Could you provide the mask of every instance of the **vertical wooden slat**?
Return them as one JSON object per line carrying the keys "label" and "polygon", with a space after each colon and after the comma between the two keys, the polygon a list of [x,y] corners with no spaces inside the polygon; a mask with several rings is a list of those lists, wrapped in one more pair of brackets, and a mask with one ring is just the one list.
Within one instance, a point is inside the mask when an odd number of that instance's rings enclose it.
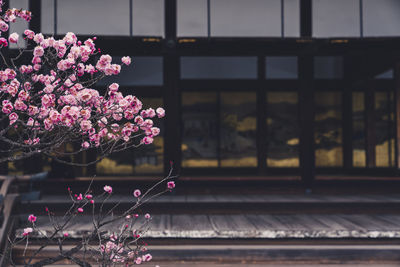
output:
{"label": "vertical wooden slat", "polygon": [[299,70],[300,90],[299,94],[300,136],[300,166],[301,178],[307,188],[311,187],[315,178],[315,156],[314,133],[314,117],[315,111],[313,78],[314,74],[313,59],[312,55],[305,55],[303,56],[299,56]]}
{"label": "vertical wooden slat", "polygon": [[375,104],[374,89],[370,82],[366,81],[365,104],[365,119],[366,141],[366,151],[367,167],[371,168],[376,167],[376,155],[375,151],[376,141],[375,116]]}
{"label": "vertical wooden slat", "polygon": [[353,165],[353,145],[352,141],[353,133],[352,98],[351,80],[353,76],[352,71],[353,73],[352,62],[352,58],[346,57],[344,60],[344,73],[345,87],[343,87],[342,103],[343,107],[342,111],[343,147],[343,165],[345,169],[350,169]]}
{"label": "vertical wooden slat", "polygon": [[35,0],[37,1],[29,1],[29,9],[32,13],[32,18],[30,22],[29,21],[29,26],[31,30],[37,33],[37,32],[41,32],[41,1]]}
{"label": "vertical wooden slat", "polygon": [[265,174],[266,168],[266,153],[267,155],[266,146],[267,127],[266,120],[266,92],[267,88],[264,88],[265,75],[266,71],[265,56],[258,56],[258,74],[257,103],[257,147],[258,169],[258,174]]}
{"label": "vertical wooden slat", "polygon": [[300,0],[300,31],[301,37],[312,37],[312,0]]}

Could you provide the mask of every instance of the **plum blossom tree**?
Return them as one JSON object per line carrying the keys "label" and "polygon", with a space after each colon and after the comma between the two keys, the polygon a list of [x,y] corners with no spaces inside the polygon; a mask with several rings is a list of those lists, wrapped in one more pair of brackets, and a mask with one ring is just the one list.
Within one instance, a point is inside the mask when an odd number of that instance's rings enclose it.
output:
{"label": "plum blossom tree", "polygon": [[[131,64],[131,58],[127,56],[117,63],[108,55],[101,54],[101,50],[96,48],[95,37],[80,41],[74,33],[68,32],[61,40],[25,29],[23,36],[9,32],[8,38],[0,37],[0,162],[14,161],[41,154],[60,160],[63,156],[79,153],[92,148],[97,149],[99,157],[96,161],[110,154],[142,145],[151,144],[160,131],[154,124],[153,119],[166,116],[163,108],[144,108],[141,101],[135,96],[122,94],[117,83],[110,84],[104,93],[92,88],[103,77],[120,74],[121,67]],[[138,189],[133,191],[132,206],[118,215],[113,214],[118,204],[107,210],[102,209],[113,193],[113,187],[105,185],[103,192],[95,195],[90,187],[84,192],[75,195],[68,189],[72,203],[60,220],[46,207],[46,212],[53,229],[49,232],[44,232],[39,228],[40,220],[33,214],[28,216],[28,227],[10,241],[11,249],[7,252],[12,261],[12,247],[22,242],[28,247],[30,238],[41,235],[45,241],[32,255],[23,255],[26,266],[43,266],[67,259],[81,266],[91,266],[85,255],[102,266],[114,266],[118,264],[129,266],[151,260],[151,256],[140,241],[141,236],[146,230],[151,219],[149,214],[142,216],[144,223],[138,226],[135,210],[144,203],[157,196],[174,188],[172,166],[169,175],[143,193]],[[63,246],[64,242],[70,235],[69,230],[73,221],[88,212],[93,218],[93,229],[72,247],[67,249]],[[19,19],[30,21],[32,12],[20,9],[3,10],[4,0],[0,0],[0,33],[7,33],[10,24]],[[59,247],[59,255],[34,262],[36,257],[49,246],[55,244]],[[80,148],[68,153],[59,148],[66,143],[78,143]],[[7,46],[11,43],[19,47],[15,56],[10,56]],[[117,230],[110,232],[109,225],[121,225]],[[24,38],[27,42],[27,49],[19,46]],[[168,182],[162,190],[156,190],[163,182]],[[80,257],[78,253],[83,253],[84,257]]]}
{"label": "plum blossom tree", "polygon": [[[141,101],[135,96],[122,94],[117,83],[110,84],[104,94],[92,88],[96,82],[105,77],[119,74],[122,66],[131,64],[131,58],[127,56],[122,58],[121,62],[113,62],[112,56],[102,54],[95,44],[96,37],[80,41],[73,32],[68,32],[61,40],[26,29],[22,37],[15,33],[9,34],[8,39],[0,37],[0,116],[0,142],[2,146],[0,150],[0,162],[13,161],[30,157],[37,154],[41,154],[58,159],[67,155],[75,154],[93,148],[97,149],[99,157],[96,161],[112,153],[145,144],[151,144],[161,130],[154,126],[153,118],[163,118],[165,114],[164,108],[144,108]],[[0,0],[0,31],[7,32],[10,24],[19,19],[29,21],[32,17],[30,11],[18,9],[1,10],[4,3]],[[28,45],[13,57],[7,56],[6,49],[9,43],[20,44],[22,38],[27,40]],[[81,144],[75,151],[66,153],[59,147],[66,143]]]}
{"label": "plum blossom tree", "polygon": [[[140,215],[136,213],[137,208],[156,197],[175,188],[175,183],[169,180],[163,189],[159,190],[158,187],[169,179],[174,177],[170,174],[143,193],[138,189],[133,190],[132,196],[133,202],[132,206],[118,215],[114,215],[114,210],[118,207],[119,203],[107,210],[103,209],[105,205],[112,197],[113,189],[110,185],[104,185],[102,193],[94,194],[90,185],[84,193],[75,193],[68,187],[71,203],[70,208],[60,217],[56,217],[48,208],[44,209],[50,221],[51,230],[44,230],[37,216],[30,214],[27,219],[28,227],[25,228],[10,241],[11,246],[7,253],[11,266],[17,266],[13,261],[12,248],[25,243],[22,255],[24,266],[28,267],[39,267],[53,264],[66,259],[83,267],[90,267],[92,262],[102,267],[117,266],[129,266],[141,264],[151,260],[152,256],[147,249],[147,244],[140,239],[148,231],[152,217],[148,213]],[[65,249],[66,241],[77,222],[85,214],[92,216],[92,229],[88,232],[71,248]],[[31,240],[38,236],[44,240],[41,245],[30,253],[26,253]],[[46,249],[51,246],[56,246],[60,249],[58,255],[46,258]],[[44,259],[37,260],[39,256]]]}

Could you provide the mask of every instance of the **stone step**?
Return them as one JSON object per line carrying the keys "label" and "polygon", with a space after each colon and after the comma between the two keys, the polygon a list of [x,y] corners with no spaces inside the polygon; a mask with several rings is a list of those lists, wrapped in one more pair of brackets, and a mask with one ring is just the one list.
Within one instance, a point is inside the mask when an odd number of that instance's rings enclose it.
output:
{"label": "stone step", "polygon": [[[188,266],[194,263],[203,263],[198,266],[216,266],[213,264],[230,264],[246,264],[244,266],[265,266],[271,264],[275,266],[281,264],[290,264],[290,266],[304,266],[318,264],[349,264],[359,265],[380,264],[377,266],[384,266],[384,264],[399,264],[400,260],[400,245],[360,245],[356,246],[334,245],[317,246],[309,245],[253,245],[249,246],[237,245],[225,245],[221,246],[215,245],[185,245],[153,246],[149,245],[148,250],[153,256],[153,259],[158,262],[163,262],[163,267],[168,266],[175,266],[178,261],[182,264],[176,266]],[[36,257],[37,260],[58,255],[58,248],[55,246],[49,247]],[[22,255],[24,248],[24,244],[16,246],[13,252],[16,264],[21,264],[23,259]],[[27,252],[27,256],[39,246],[31,243]],[[73,246],[65,246],[64,251],[70,250]],[[65,264],[69,262],[63,261],[58,264]]]}
{"label": "stone step", "polygon": [[[314,214],[330,214],[334,213],[351,214],[357,213],[360,214],[393,214],[400,213],[400,194],[384,195],[326,195],[310,194],[306,195],[302,194],[276,195],[172,195],[170,194],[161,196],[148,202],[142,209],[154,214],[160,214],[164,213],[175,214],[198,214],[202,213],[215,214],[235,214],[252,213],[275,214],[295,214],[299,213]],[[68,195],[43,195],[40,200],[24,201],[18,210],[23,213],[42,213],[45,207],[47,207],[54,212],[59,213],[69,208],[71,201]],[[119,205],[115,211],[117,213],[125,210],[135,203],[136,200],[131,194],[125,195],[115,195],[110,198],[105,205],[105,209],[110,208],[119,202]]]}

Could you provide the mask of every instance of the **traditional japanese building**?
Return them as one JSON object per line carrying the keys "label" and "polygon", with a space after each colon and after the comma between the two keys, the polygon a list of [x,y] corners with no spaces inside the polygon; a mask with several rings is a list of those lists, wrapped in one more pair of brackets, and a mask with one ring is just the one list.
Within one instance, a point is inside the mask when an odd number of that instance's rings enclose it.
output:
{"label": "traditional japanese building", "polygon": [[[400,18],[398,1],[357,0],[345,1],[256,0],[246,1],[233,0],[171,1],[156,0],[96,1],[33,1],[13,0],[10,5],[30,8],[34,15],[31,24],[17,23],[11,31],[27,28],[57,36],[73,31],[82,38],[96,35],[99,48],[117,58],[126,55],[134,57],[134,64],[123,70],[120,76],[103,80],[96,86],[100,89],[117,80],[125,92],[139,96],[147,106],[163,105],[169,114],[161,124],[162,134],[152,146],[113,155],[92,167],[76,171],[76,176],[132,176],[161,175],[169,170],[170,160],[181,175],[212,176],[256,176],[279,180],[279,176],[289,176],[305,184],[334,175],[340,175],[342,179],[366,176],[396,176],[398,167],[397,121],[398,113],[396,87]],[[34,167],[24,163],[24,172],[50,170],[49,162],[35,160]],[[9,164],[8,173],[21,172],[22,168]],[[97,157],[94,150],[78,161]]]}

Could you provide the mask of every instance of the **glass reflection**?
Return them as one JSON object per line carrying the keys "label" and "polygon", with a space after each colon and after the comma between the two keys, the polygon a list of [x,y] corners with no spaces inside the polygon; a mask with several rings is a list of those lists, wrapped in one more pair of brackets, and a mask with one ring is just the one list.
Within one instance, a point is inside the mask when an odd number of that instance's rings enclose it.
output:
{"label": "glass reflection", "polygon": [[299,137],[298,112],[298,96],[296,92],[268,92],[266,100],[267,104],[267,167],[299,167]]}
{"label": "glass reflection", "polygon": [[342,95],[340,92],[317,92],[315,95],[315,144],[316,148],[315,153],[317,167],[337,167],[343,165],[342,132],[342,127],[341,123],[342,119],[342,109],[341,111]]}
{"label": "glass reflection", "polygon": [[375,152],[376,156],[376,167],[389,167],[394,166],[395,162],[395,142],[394,138],[395,134],[394,124],[393,101],[393,92],[375,92],[375,118],[376,140]]}
{"label": "glass reflection", "polygon": [[366,142],[365,135],[365,111],[364,92],[352,92],[352,108],[353,130],[353,167],[366,167],[366,153],[365,146]]}
{"label": "glass reflection", "polygon": [[220,145],[221,167],[257,167],[256,142],[256,94],[254,93],[234,92],[236,93],[221,93],[220,97],[221,107]]}
{"label": "glass reflection", "polygon": [[217,131],[218,123],[217,100],[217,93],[213,92],[182,92],[182,128],[183,130],[181,151],[182,149],[182,167],[218,167],[218,154],[217,150],[218,142],[218,135]]}

